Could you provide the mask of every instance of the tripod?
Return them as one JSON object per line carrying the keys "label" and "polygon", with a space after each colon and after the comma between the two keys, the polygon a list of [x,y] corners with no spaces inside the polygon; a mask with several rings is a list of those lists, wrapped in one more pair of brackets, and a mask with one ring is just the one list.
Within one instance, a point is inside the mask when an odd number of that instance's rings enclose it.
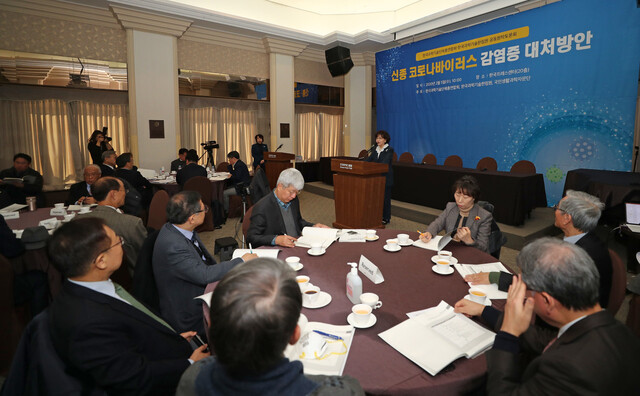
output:
{"label": "tripod", "polygon": [[211,169],[215,172],[215,166],[213,158],[212,148],[207,148],[205,152],[200,156],[199,161],[207,154],[207,158],[206,163],[204,166],[206,168],[211,165]]}

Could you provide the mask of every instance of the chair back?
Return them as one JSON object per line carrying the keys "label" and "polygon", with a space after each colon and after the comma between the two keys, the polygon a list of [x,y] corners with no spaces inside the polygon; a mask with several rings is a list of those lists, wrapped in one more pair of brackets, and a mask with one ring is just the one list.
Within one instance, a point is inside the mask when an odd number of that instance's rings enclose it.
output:
{"label": "chair back", "polygon": [[146,226],[151,229],[158,230],[167,222],[166,208],[169,201],[169,197],[168,193],[164,190],[158,190],[154,195],[151,201],[149,209],[148,221]]}
{"label": "chair back", "polygon": [[394,150],[392,158],[392,162],[396,162],[398,161],[398,157],[396,152]]}
{"label": "chair back", "polygon": [[152,262],[154,246],[160,231],[161,230],[157,229],[149,233],[141,247],[134,270],[132,290],[131,294],[137,299],[145,304],[156,312],[159,312],[159,295],[154,275]]}
{"label": "chair back", "polygon": [[621,259],[615,251],[609,249],[609,254],[611,259],[612,269],[612,282],[608,305],[607,310],[611,312],[611,314],[615,316],[621,305],[624,299],[626,291],[626,269],[624,264]]}
{"label": "chair back", "polygon": [[216,167],[216,172],[228,172],[228,162],[224,161],[226,162],[220,162]]}
{"label": "chair back", "polygon": [[637,336],[640,337],[640,295],[636,294],[632,294],[629,305],[629,309],[627,318],[626,322],[627,326],[631,328],[632,332]]}
{"label": "chair back", "polygon": [[368,155],[368,151],[363,149],[363,151],[362,149],[358,155],[358,158],[366,158]]}
{"label": "chair back", "polygon": [[450,155],[452,156],[447,157],[444,162],[444,166],[457,167],[463,167],[463,163],[462,158],[456,155]]}
{"label": "chair back", "polygon": [[0,254],[0,338],[3,342],[0,342],[0,368],[1,372],[5,372],[10,365],[17,339],[12,336],[15,323],[13,287],[14,277],[14,273],[10,261]]}
{"label": "chair back", "polygon": [[257,203],[260,199],[269,194],[270,190],[268,180],[264,171],[261,167],[255,171],[254,176],[251,182],[250,186],[250,190],[251,200],[253,204]]}
{"label": "chair back", "polygon": [[[203,203],[208,206],[212,207],[212,190],[211,181],[207,178],[203,176],[197,176],[189,179],[185,184],[183,190],[190,191],[196,191],[200,193]],[[214,229],[213,214],[213,210],[209,210],[205,215],[204,223],[196,228],[196,232],[213,231]]]}
{"label": "chair back", "polygon": [[398,161],[401,162],[413,163],[414,161],[413,155],[409,152],[405,152],[401,154]]}
{"label": "chair back", "polygon": [[491,157],[483,157],[477,164],[476,169],[479,170],[483,171],[484,170],[497,171],[497,163],[495,159]]}
{"label": "chair back", "polygon": [[528,174],[534,174],[536,173],[536,169],[534,164],[530,161],[526,160],[521,160],[513,164],[510,170],[511,173]]}
{"label": "chair back", "polygon": [[[490,254],[497,259],[499,259],[502,246],[506,244],[507,240],[506,236],[502,233],[495,219],[492,219],[490,237],[489,235],[488,248],[489,254]],[[494,205],[486,201],[478,201],[477,204],[484,209],[493,214],[494,210]]]}
{"label": "chair back", "polygon": [[435,165],[438,163],[434,154],[429,153],[424,156],[422,160],[422,164]]}
{"label": "chair back", "polygon": [[252,213],[253,207],[253,206],[248,209],[247,210],[244,217],[242,225],[242,231],[246,241],[247,235],[247,233],[250,226],[250,221]]}

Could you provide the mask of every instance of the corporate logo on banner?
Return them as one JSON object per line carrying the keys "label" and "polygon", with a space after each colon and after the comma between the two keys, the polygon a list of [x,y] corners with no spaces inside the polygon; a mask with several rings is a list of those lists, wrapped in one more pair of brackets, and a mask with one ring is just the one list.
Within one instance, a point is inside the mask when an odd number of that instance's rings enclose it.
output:
{"label": "corporate logo on banner", "polygon": [[435,154],[440,165],[448,155],[460,155],[466,168],[474,168],[481,158],[489,156],[496,158],[500,170],[508,171],[515,162],[524,159],[534,162],[538,172],[544,174],[548,203],[553,204],[561,198],[566,172],[578,168],[631,170],[633,134],[640,62],[640,11],[633,0],[564,0],[546,6],[376,54],[377,102],[377,127],[389,131],[396,153],[411,152],[417,160],[429,153]]}

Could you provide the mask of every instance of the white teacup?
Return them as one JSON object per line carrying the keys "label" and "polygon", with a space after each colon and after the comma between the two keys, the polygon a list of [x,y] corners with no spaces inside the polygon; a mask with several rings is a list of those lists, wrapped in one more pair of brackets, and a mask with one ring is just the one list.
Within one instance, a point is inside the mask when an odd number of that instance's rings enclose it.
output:
{"label": "white teacup", "polygon": [[56,209],[60,209],[64,208],[64,203],[55,203],[54,206]]}
{"label": "white teacup", "polygon": [[373,309],[381,308],[382,304],[382,303],[379,299],[378,295],[374,293],[364,293],[360,295],[360,302],[369,306]]}
{"label": "white teacup", "polygon": [[296,256],[292,256],[285,259],[286,263],[294,270],[296,270],[298,267],[300,262],[300,258]]}
{"label": "white teacup", "polygon": [[374,239],[376,236],[376,230],[374,229],[368,229],[370,230],[366,230],[366,238],[369,239]]}
{"label": "white teacup", "polygon": [[90,212],[90,208],[88,206],[84,206],[80,209],[79,213],[88,213]]}
{"label": "white teacup", "polygon": [[320,294],[320,288],[316,286],[311,285],[306,288],[306,289],[303,293],[303,300],[308,304],[313,304],[317,301]]}
{"label": "white teacup", "polygon": [[451,262],[452,254],[452,252],[444,250],[440,250],[442,251],[438,251],[437,254],[438,255],[437,260],[444,260],[448,262]]}
{"label": "white teacup", "polygon": [[450,261],[446,259],[444,259],[437,257],[436,260],[436,272],[443,274],[449,272],[450,266]]}
{"label": "white teacup", "polygon": [[369,322],[372,311],[372,307],[366,304],[357,304],[352,307],[353,319],[354,323],[361,326],[365,325]]}
{"label": "white teacup", "polygon": [[311,252],[315,254],[318,254],[322,252],[322,244],[318,242],[315,242],[311,243]]}
{"label": "white teacup", "polygon": [[477,303],[484,304],[486,300],[487,296],[485,292],[477,288],[470,288],[469,291],[469,295],[471,300]]}
{"label": "white teacup", "polygon": [[402,233],[404,234],[398,234],[397,237],[398,243],[402,245],[406,245],[409,241],[409,236],[410,235]]}
{"label": "white teacup", "polygon": [[398,239],[387,239],[386,242],[388,249],[393,250],[397,250],[399,247],[398,243]]}
{"label": "white teacup", "polygon": [[302,291],[306,290],[306,289],[310,284],[310,279],[308,276],[300,275],[302,276],[297,276],[296,279],[301,290]]}

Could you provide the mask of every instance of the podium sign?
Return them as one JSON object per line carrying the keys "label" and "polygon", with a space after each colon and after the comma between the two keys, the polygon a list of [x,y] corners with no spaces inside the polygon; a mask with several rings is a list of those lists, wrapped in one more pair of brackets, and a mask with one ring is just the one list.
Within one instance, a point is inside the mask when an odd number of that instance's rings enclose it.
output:
{"label": "podium sign", "polygon": [[293,167],[292,160],[295,160],[295,155],[290,153],[270,152],[266,152],[264,155],[265,163],[266,161],[265,172],[271,189],[275,188],[280,173],[285,169]]}

